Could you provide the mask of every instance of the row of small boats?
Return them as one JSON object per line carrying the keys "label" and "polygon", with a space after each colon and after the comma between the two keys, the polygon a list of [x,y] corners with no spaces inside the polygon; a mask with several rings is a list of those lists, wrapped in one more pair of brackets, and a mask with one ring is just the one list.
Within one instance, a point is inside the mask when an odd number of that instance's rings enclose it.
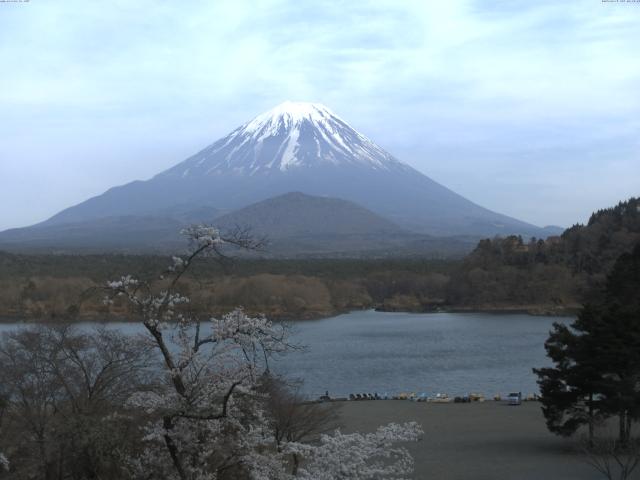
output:
{"label": "row of small boats", "polygon": [[[486,399],[484,395],[479,393],[469,393],[468,395],[456,396],[451,397],[445,393],[439,393],[430,396],[426,393],[406,392],[391,395],[387,393],[380,394],[376,393],[356,393],[349,394],[348,398],[332,398],[327,394],[320,397],[320,400],[330,401],[331,400],[348,400],[353,401],[376,400],[405,400],[418,402],[439,403],[463,403],[484,402]],[[516,394],[510,394],[503,398],[499,393],[490,399],[498,402],[503,400],[511,402],[514,395],[518,395],[519,401],[535,401],[539,400],[539,396],[535,394],[531,394],[524,396],[520,393]]]}

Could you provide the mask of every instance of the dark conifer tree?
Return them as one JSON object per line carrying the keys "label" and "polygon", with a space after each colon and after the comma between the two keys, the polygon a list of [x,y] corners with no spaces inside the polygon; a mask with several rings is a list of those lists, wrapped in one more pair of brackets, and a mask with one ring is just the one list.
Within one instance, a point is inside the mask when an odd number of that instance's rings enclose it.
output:
{"label": "dark conifer tree", "polygon": [[631,253],[622,255],[616,262],[607,282],[602,300],[585,306],[571,326],[556,324],[545,345],[548,355],[554,363],[554,367],[535,369],[542,396],[543,411],[549,430],[560,435],[572,435],[581,425],[589,425],[590,439],[593,439],[593,425],[600,419],[615,415],[619,417],[619,441],[624,445],[629,441],[631,422],[640,418],[640,244]]}
{"label": "dark conifer tree", "polygon": [[603,367],[603,402],[609,412],[619,417],[619,439],[623,445],[629,441],[632,421],[640,419],[640,244],[631,253],[622,255],[617,261],[608,279],[604,299],[597,312],[598,317],[590,334],[598,340],[598,355]]}
{"label": "dark conifer tree", "polygon": [[[569,436],[582,426],[587,425],[589,429],[589,441],[593,439],[594,427],[598,420],[604,416],[599,395],[601,376],[595,362],[595,346],[576,331],[577,321],[570,327],[555,322],[554,328],[545,344],[548,355],[556,365],[551,368],[533,369],[539,378],[538,383],[540,387],[542,407],[548,429],[554,433],[565,436]],[[581,313],[581,317],[590,311],[586,307]]]}

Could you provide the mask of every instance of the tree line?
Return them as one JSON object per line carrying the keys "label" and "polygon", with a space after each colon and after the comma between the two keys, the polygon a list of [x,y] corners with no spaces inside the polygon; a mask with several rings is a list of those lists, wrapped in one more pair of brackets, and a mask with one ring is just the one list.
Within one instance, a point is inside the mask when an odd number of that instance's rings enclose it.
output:
{"label": "tree line", "polygon": [[525,240],[518,236],[481,240],[473,252],[466,257],[458,267],[454,269],[447,284],[446,303],[453,305],[485,306],[490,305],[540,305],[550,312],[577,311],[583,303],[601,291],[607,276],[616,260],[621,254],[630,252],[640,240],[640,199],[632,198],[611,208],[598,211],[593,214],[586,225],[574,225],[558,237]]}

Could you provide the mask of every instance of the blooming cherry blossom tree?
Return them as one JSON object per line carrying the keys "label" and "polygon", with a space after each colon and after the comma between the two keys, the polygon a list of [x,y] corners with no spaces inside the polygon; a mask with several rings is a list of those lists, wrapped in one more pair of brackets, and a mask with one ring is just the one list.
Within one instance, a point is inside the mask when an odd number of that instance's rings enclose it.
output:
{"label": "blooming cherry blossom tree", "polygon": [[[159,352],[165,373],[165,382],[157,388],[130,396],[128,406],[145,412],[149,419],[144,440],[144,454],[129,460],[132,474],[140,478],[161,478],[185,480],[208,480],[228,478],[288,479],[294,476],[311,479],[348,478],[394,478],[411,470],[411,458],[404,448],[391,448],[392,442],[414,440],[420,432],[416,425],[389,425],[370,435],[351,434],[322,435],[318,444],[291,442],[276,448],[264,397],[268,394],[259,385],[272,357],[297,348],[290,343],[286,325],[273,323],[263,316],[251,317],[239,308],[219,318],[211,318],[203,322],[189,310],[189,298],[180,292],[179,282],[197,257],[211,255],[221,259],[225,247],[255,248],[256,244],[244,231],[225,237],[214,227],[198,225],[182,231],[192,246],[185,255],[173,257],[172,264],[161,278],[161,288],[128,275],[107,283],[105,303],[110,304],[120,297],[137,313]],[[292,471],[287,463],[293,453],[303,460],[303,467]]]}
{"label": "blooming cherry blossom tree", "polygon": [[404,424],[391,424],[378,428],[376,432],[368,434],[355,433],[351,434],[343,434],[337,431],[332,435],[322,435],[318,445],[312,445],[296,443],[289,443],[285,450],[289,452],[296,452],[306,460],[306,464],[296,472],[299,477],[306,480],[329,480],[348,479],[363,480],[386,479],[399,479],[413,472],[413,459],[406,448],[394,446],[396,442],[416,441],[423,432],[420,426],[415,421]]}

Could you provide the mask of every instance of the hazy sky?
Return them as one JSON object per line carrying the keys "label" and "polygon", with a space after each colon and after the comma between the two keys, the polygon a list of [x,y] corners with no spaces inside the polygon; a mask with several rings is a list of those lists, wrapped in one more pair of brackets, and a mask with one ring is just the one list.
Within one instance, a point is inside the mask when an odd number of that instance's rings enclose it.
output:
{"label": "hazy sky", "polygon": [[287,99],[323,103],[398,158],[481,205],[539,225],[556,224],[565,226],[587,219],[590,212],[640,192],[640,1],[552,0],[368,2],[296,1],[113,1],[33,0],[22,3],[0,2],[0,229],[31,224],[120,183],[148,178],[206,146],[254,116]]}

